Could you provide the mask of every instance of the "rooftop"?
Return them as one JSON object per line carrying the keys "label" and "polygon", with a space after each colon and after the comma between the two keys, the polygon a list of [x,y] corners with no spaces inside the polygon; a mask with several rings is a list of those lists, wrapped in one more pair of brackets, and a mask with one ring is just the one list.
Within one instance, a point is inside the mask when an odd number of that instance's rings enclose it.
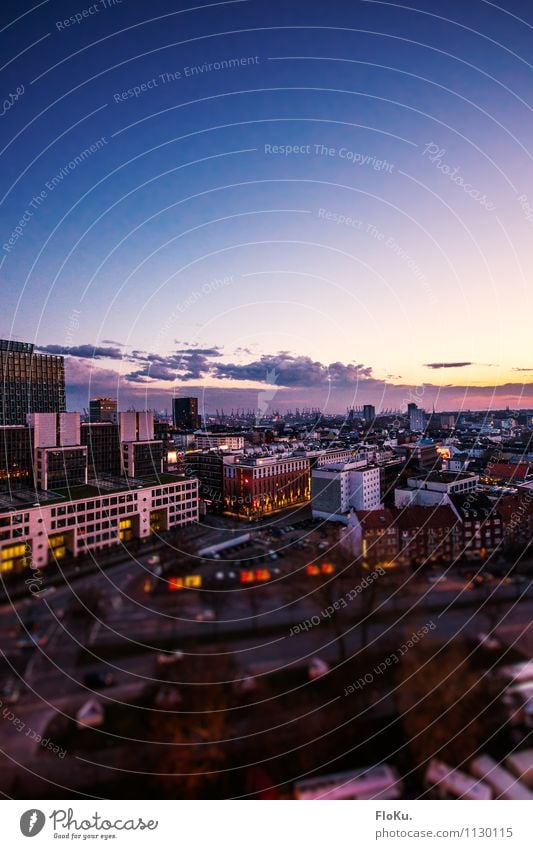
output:
{"label": "rooftop", "polygon": [[412,475],[411,477],[419,481],[423,481],[429,483],[434,483],[447,484],[469,480],[476,476],[472,472],[448,472],[442,471],[440,472],[431,472],[427,474]]}
{"label": "rooftop", "polygon": [[133,478],[109,477],[93,481],[88,484],[63,488],[52,491],[26,489],[13,491],[9,493],[0,493],[0,513],[23,509],[40,505],[44,506],[52,502],[57,503],[65,501],[73,501],[120,492],[130,492],[141,488],[181,482],[187,478],[183,475],[165,473],[142,478]]}

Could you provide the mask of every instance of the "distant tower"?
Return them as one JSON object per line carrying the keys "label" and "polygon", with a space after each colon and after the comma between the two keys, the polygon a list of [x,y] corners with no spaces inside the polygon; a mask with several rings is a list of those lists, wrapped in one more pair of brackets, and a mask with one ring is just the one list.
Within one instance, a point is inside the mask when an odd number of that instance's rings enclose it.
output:
{"label": "distant tower", "polygon": [[117,404],[116,399],[106,398],[96,398],[90,400],[89,409],[89,418],[90,422],[100,422],[113,420],[117,410]]}
{"label": "distant tower", "polygon": [[375,420],[376,411],[374,406],[369,404],[365,404],[363,408],[363,416],[365,423],[370,424]]}
{"label": "distant tower", "polygon": [[198,398],[194,397],[183,397],[181,398],[173,398],[173,423],[175,427],[191,430],[197,430],[200,426],[200,418],[198,414]]}

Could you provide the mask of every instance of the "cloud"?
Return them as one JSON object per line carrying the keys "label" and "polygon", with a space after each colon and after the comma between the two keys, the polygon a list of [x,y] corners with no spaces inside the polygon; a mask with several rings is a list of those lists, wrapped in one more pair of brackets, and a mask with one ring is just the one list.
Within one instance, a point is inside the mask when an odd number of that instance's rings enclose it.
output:
{"label": "cloud", "polygon": [[108,339],[102,340],[102,345],[108,345],[120,347],[122,347],[123,348],[127,346],[123,343],[113,340],[106,340]]}
{"label": "cloud", "polygon": [[[65,355],[70,409],[82,409],[88,406],[88,399],[97,395],[120,396],[120,407],[125,409],[132,403],[139,409],[150,407],[164,409],[168,406],[170,391],[177,385],[187,386],[187,393],[200,395],[208,410],[235,405],[257,408],[259,393],[272,383],[276,386],[276,406],[282,409],[316,405],[327,412],[341,412],[349,407],[371,402],[379,409],[405,409],[415,390],[410,384],[391,382],[391,377],[399,381],[400,375],[390,375],[385,379],[375,377],[370,366],[355,362],[347,364],[337,361],[327,364],[307,356],[299,356],[287,351],[261,355],[247,363],[232,362],[224,355],[219,347],[180,347],[166,355],[136,350],[124,357],[117,346],[95,346],[87,344],[69,347],[52,345],[39,348],[45,352]],[[451,384],[440,386],[427,381],[415,397],[418,404],[430,410],[434,403],[437,409],[528,407],[533,405],[533,382],[514,383],[486,386],[474,386]],[[473,362],[426,364],[433,369],[465,367]],[[111,367],[99,361],[108,359],[127,363],[128,370]],[[517,371],[533,372],[533,369],[521,368]]]}
{"label": "cloud", "polygon": [[435,369],[439,369],[460,368],[470,366],[475,364],[471,362],[444,362],[440,363],[436,363],[430,363],[424,364],[426,368]]}
{"label": "cloud", "polygon": [[43,352],[55,355],[59,355],[76,357],[90,359],[106,358],[113,359],[122,359],[123,355],[118,347],[107,347],[95,346],[88,344],[74,346],[64,346],[56,345],[40,346],[39,350]]}
{"label": "cloud", "polygon": [[220,350],[215,347],[208,348],[178,349],[169,355],[162,355],[137,351],[132,351],[132,356],[142,366],[126,375],[128,380],[144,383],[151,379],[173,382],[177,380],[186,381],[200,379],[210,373],[212,365],[211,360],[221,356]]}
{"label": "cloud", "polygon": [[217,362],[212,369],[212,374],[218,378],[235,380],[265,382],[267,373],[277,372],[279,384],[287,387],[324,387],[329,385],[353,387],[360,381],[371,377],[372,369],[361,364],[344,364],[340,362],[335,362],[328,365],[306,356],[296,356],[286,351],[281,351],[274,355],[263,355],[258,359],[246,364],[226,363]]}
{"label": "cloud", "polygon": [[533,368],[519,367],[514,367],[512,370],[512,371],[517,372],[533,372]]}

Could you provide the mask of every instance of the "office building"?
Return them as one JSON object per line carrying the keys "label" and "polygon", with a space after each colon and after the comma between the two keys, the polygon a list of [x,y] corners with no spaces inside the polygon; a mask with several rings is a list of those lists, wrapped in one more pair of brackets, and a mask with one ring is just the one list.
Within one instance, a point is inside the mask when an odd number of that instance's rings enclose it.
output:
{"label": "office building", "polygon": [[117,410],[117,403],[116,399],[108,398],[96,398],[90,400],[89,407],[89,422],[95,422],[114,421]]}
{"label": "office building", "polygon": [[200,426],[200,418],[198,414],[198,399],[194,397],[183,397],[181,398],[173,398],[172,402],[173,416],[173,423],[175,427],[190,430],[197,430]]}
{"label": "office building", "polygon": [[413,507],[397,512],[397,523],[399,531],[399,549],[397,561],[409,565],[422,564],[441,559],[448,563],[461,555],[463,548],[463,528],[460,518],[450,505],[442,505],[434,507]]}
{"label": "office building", "polygon": [[117,481],[115,487],[104,490],[98,487],[87,485],[76,487],[65,493],[39,493],[37,505],[35,494],[25,505],[19,498],[16,503],[8,504],[5,498],[0,505],[0,572],[20,571],[31,566],[32,572],[64,558],[102,549],[134,539],[146,539],[151,535],[198,521],[198,481],[167,475],[152,481]]}
{"label": "office building", "polygon": [[242,457],[235,454],[224,458],[223,465],[223,495],[225,512],[249,519],[255,518],[307,502],[310,496],[310,466],[308,458],[296,457]]}
{"label": "office building", "polygon": [[42,413],[51,412],[59,413],[65,411],[65,385],[64,358],[60,356],[34,353],[34,344],[5,340],[0,340],[0,425],[26,425],[26,414],[38,412]]}
{"label": "office building", "polygon": [[456,511],[449,505],[434,507],[410,507],[404,510],[388,509],[379,509],[368,511],[351,511],[349,515],[347,543],[349,541],[351,553],[354,557],[361,557],[369,564],[388,567],[425,564],[441,559],[449,562],[462,555],[464,540],[463,524]]}

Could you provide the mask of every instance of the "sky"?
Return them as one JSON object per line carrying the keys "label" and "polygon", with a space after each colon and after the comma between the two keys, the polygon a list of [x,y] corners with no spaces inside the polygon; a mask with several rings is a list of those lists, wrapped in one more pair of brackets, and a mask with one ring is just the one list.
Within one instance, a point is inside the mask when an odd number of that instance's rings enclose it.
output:
{"label": "sky", "polygon": [[168,0],[76,0],[35,2],[3,0],[1,12],[0,203],[0,336],[34,342],[41,351],[65,354],[69,409],[83,409],[96,394],[117,397],[120,407],[169,408],[173,395],[197,395],[205,409],[245,407],[264,411],[311,406],[335,413],[370,402],[380,409],[403,409],[413,400],[426,409],[533,407],[533,353],[530,348],[533,224],[531,66],[533,11],[519,0],[383,2],[376,0],[237,0],[199,5]]}

